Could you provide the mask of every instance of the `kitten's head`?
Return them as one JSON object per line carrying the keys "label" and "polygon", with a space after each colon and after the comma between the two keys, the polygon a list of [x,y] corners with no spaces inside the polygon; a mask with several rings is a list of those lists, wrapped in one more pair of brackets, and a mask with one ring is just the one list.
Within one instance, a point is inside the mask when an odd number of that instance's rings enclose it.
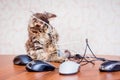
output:
{"label": "kitten's head", "polygon": [[[35,37],[39,38],[37,39],[41,41],[41,43],[45,43],[45,44],[49,42],[51,42],[52,39],[54,35],[52,34],[53,35],[49,34],[52,32],[53,34],[53,30],[50,30],[54,28],[50,28],[53,26],[49,25],[49,19],[57,17],[55,16],[57,15],[50,13],[46,12],[44,13],[37,13],[33,14],[30,20],[29,24],[28,28],[29,27],[28,29],[29,33],[29,37],[34,38]],[[55,35],[55,30],[54,33]]]}
{"label": "kitten's head", "polygon": [[49,23],[49,19],[55,18],[56,16],[56,15],[51,13],[45,12],[43,13],[34,13],[31,18],[29,24],[29,29],[30,27],[31,31],[34,31],[32,32],[37,34],[38,32],[42,33],[40,32],[44,33],[48,32],[49,34],[49,29],[47,28],[52,28],[48,26],[50,26]]}
{"label": "kitten's head", "polygon": [[57,15],[47,12],[43,12],[45,13],[36,13],[32,15],[38,18],[49,24],[49,19],[57,17],[55,16]]}

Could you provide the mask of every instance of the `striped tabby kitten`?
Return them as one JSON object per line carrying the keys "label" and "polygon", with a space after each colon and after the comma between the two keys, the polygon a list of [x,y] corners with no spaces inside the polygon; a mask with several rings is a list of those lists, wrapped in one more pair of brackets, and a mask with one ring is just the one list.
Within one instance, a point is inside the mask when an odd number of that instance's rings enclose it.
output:
{"label": "striped tabby kitten", "polygon": [[49,20],[50,19],[56,17],[56,15],[54,14],[49,13],[45,12],[47,13],[36,13],[32,15],[30,21],[28,25],[28,39],[26,43],[26,48],[28,55],[34,59],[46,61],[61,62],[63,62],[65,59],[62,57],[58,56],[56,43],[57,43],[59,37],[57,32],[56,32],[55,28],[50,25]]}

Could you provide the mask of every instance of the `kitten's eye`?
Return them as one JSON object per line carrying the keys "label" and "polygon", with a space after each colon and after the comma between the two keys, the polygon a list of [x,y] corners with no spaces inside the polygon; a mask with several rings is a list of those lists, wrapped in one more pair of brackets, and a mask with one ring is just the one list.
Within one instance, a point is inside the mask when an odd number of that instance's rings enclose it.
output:
{"label": "kitten's eye", "polygon": [[43,31],[46,32],[48,28],[45,24],[43,27]]}
{"label": "kitten's eye", "polygon": [[47,26],[46,22],[45,24],[44,22],[44,26]]}
{"label": "kitten's eye", "polygon": [[36,22],[38,20],[35,18],[33,18],[33,22]]}
{"label": "kitten's eye", "polygon": [[37,38],[35,37],[34,35],[32,38],[33,40]]}
{"label": "kitten's eye", "polygon": [[41,24],[43,24],[43,22],[38,22]]}

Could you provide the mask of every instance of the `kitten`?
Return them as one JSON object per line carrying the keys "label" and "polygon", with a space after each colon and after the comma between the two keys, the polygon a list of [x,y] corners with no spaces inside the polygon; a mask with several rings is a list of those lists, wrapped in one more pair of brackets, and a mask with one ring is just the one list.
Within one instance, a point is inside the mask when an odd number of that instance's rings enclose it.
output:
{"label": "kitten", "polygon": [[63,57],[58,56],[57,50],[58,46],[56,44],[59,38],[59,36],[55,28],[50,25],[49,19],[57,17],[56,16],[56,15],[51,13],[47,13],[47,12],[45,13],[36,13],[32,15],[30,21],[28,25],[28,39],[26,43],[26,50],[29,56],[34,59],[46,61],[62,62],[66,59]]}

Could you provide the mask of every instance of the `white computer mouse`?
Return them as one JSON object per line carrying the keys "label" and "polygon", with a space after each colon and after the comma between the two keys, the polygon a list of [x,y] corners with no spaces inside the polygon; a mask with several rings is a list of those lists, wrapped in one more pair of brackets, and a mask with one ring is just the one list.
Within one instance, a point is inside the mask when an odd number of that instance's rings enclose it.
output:
{"label": "white computer mouse", "polygon": [[80,67],[80,64],[77,63],[73,61],[67,61],[63,62],[61,65],[60,63],[59,69],[59,73],[62,74],[74,74],[78,72]]}

